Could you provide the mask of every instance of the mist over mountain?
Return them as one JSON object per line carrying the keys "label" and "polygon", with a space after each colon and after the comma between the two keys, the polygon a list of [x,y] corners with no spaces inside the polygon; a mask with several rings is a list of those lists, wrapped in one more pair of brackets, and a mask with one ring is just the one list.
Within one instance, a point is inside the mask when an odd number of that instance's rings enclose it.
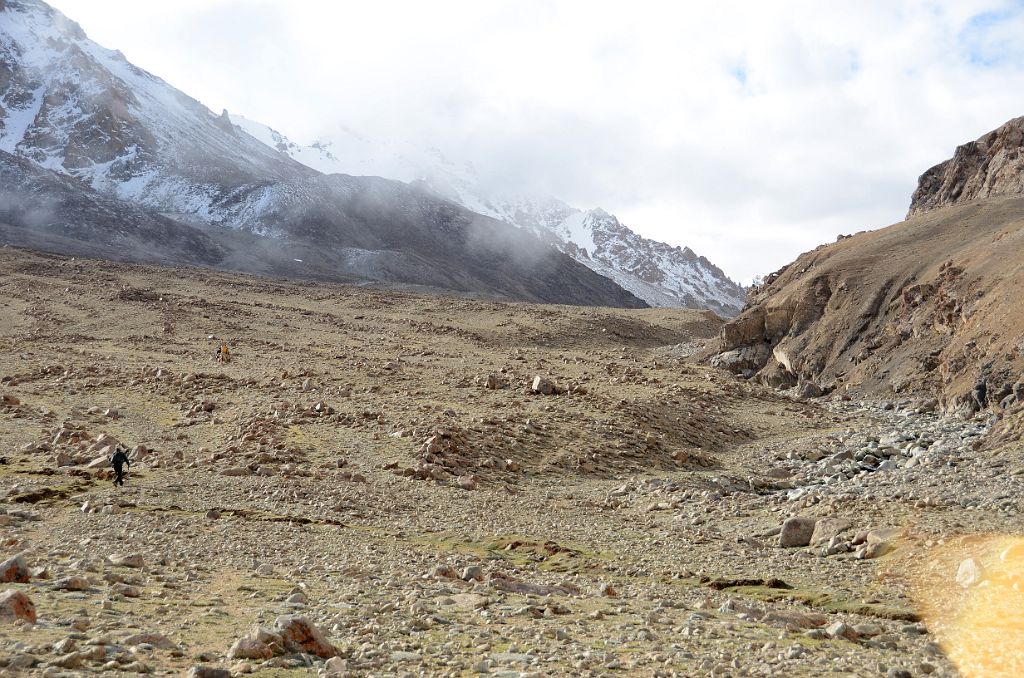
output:
{"label": "mist over mountain", "polygon": [[609,278],[653,306],[711,309],[723,316],[735,316],[742,307],[747,292],[707,259],[686,248],[674,247],[638,235],[612,215],[599,208],[582,210],[553,197],[518,192],[513,188],[496,188],[485,185],[473,164],[454,163],[439,150],[403,146],[362,136],[352,130],[342,130],[334,137],[302,146],[278,131],[240,115],[231,115],[231,120],[243,130],[288,157],[324,173],[367,174],[384,176],[415,184],[476,212],[510,224],[534,235],[598,273]]}
{"label": "mist over mountain", "polygon": [[[380,178],[325,175],[280,153],[233,125],[226,112],[218,115],[157,77],[132,65],[120,54],[91,42],[78,25],[40,0],[9,0],[4,6],[0,28],[0,151],[76,183],[46,180],[6,156],[0,160],[21,175],[32,174],[36,186],[57,186],[64,221],[92,223],[87,213],[75,214],[71,206],[103,203],[111,215],[133,215],[134,223],[162,224],[138,235],[147,246],[146,260],[191,261],[252,271],[334,280],[358,279],[452,291],[461,294],[563,303],[634,307],[646,305],[639,298],[531,235],[464,208],[423,189]],[[96,251],[96,229],[65,228],[59,237],[22,232],[8,242],[47,243],[57,251]],[[31,232],[39,225],[22,210],[6,209],[12,228]],[[111,252],[112,259],[143,256],[136,247]],[[110,237],[130,222],[104,221]],[[168,244],[159,235],[173,233],[190,236]],[[188,241],[197,245],[194,252],[179,249]],[[214,239],[222,251],[212,256]],[[116,209],[111,201],[123,201],[123,209]]]}

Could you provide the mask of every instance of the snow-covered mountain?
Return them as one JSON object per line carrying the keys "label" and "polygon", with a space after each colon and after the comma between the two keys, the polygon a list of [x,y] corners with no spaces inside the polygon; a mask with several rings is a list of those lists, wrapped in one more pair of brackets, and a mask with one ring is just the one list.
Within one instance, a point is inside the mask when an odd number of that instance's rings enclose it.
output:
{"label": "snow-covered mountain", "polygon": [[[394,284],[427,286],[466,294],[560,303],[635,307],[646,305],[637,297],[539,240],[494,219],[474,213],[419,187],[393,180],[322,173],[274,149],[233,124],[226,112],[219,115],[160,79],[132,65],[120,54],[91,42],[79,26],[40,0],[0,0],[0,172],[14,181],[1,196],[0,216],[7,221],[5,242],[46,242],[59,251],[95,251],[98,241],[111,248],[130,241],[132,246],[110,254],[115,258],[140,258],[146,248],[148,259],[203,262],[235,269],[345,281],[355,277]],[[37,209],[21,209],[37,198],[53,205],[52,218],[39,219]],[[130,224],[149,224],[133,239],[124,237]],[[46,193],[26,200],[26,190]],[[76,228],[78,218],[96,227]],[[191,243],[202,252],[181,251]],[[164,220],[148,220],[139,209]],[[109,221],[94,217],[104,211]]]}
{"label": "snow-covered mountain", "polygon": [[746,292],[709,261],[687,248],[674,247],[640,236],[602,209],[581,210],[554,198],[520,195],[510,191],[495,192],[484,188],[473,166],[454,163],[436,149],[422,149],[369,139],[349,130],[341,130],[330,139],[302,146],[270,127],[237,115],[232,115],[231,120],[247,133],[292,159],[321,172],[384,176],[422,186],[477,213],[486,215],[530,232],[600,274],[609,278],[653,306],[708,308],[724,316],[735,316],[743,306]]}

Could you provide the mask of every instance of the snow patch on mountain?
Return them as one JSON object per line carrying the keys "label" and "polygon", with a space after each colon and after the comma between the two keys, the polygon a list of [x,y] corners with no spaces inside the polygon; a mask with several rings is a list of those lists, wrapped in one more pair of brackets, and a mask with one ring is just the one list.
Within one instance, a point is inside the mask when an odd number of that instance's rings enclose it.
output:
{"label": "snow patch on mountain", "polygon": [[248,134],[292,159],[324,173],[383,176],[419,185],[474,212],[488,216],[528,231],[600,274],[611,279],[652,306],[708,308],[724,316],[735,316],[744,305],[746,291],[705,258],[698,256],[688,248],[676,247],[641,237],[602,209],[581,210],[556,199],[485,189],[472,164],[461,165],[451,161],[435,149],[401,149],[387,142],[374,142],[345,129],[336,139],[316,141],[307,146],[296,143],[278,131],[241,116],[231,115],[231,121]]}

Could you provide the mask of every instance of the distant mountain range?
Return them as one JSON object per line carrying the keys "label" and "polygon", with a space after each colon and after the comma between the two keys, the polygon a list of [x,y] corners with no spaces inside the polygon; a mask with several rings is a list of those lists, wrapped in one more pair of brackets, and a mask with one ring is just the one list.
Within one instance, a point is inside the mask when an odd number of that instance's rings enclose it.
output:
{"label": "distant mountain range", "polygon": [[523,195],[510,191],[497,192],[484,187],[472,165],[454,163],[436,149],[420,149],[367,138],[352,131],[342,131],[331,139],[321,139],[309,145],[300,145],[274,129],[239,115],[231,115],[231,120],[244,131],[291,158],[320,172],[379,175],[421,186],[468,209],[528,231],[602,275],[608,277],[652,306],[708,308],[724,316],[735,316],[743,306],[746,291],[705,258],[686,248],[675,247],[639,236],[602,208],[581,210],[553,197]]}
{"label": "distant mountain range", "polygon": [[528,301],[610,306],[689,305],[735,314],[743,292],[705,260],[688,251],[645,241],[602,211],[581,212],[558,202],[487,205],[466,180],[461,193],[450,190],[458,174],[437,172],[414,176],[369,171],[370,149],[335,156],[327,146],[298,147],[261,126],[223,113],[219,115],[113,52],[89,40],[79,26],[40,0],[5,0],[0,6],[0,232],[4,243],[118,259],[168,262],[325,280],[358,281]]}

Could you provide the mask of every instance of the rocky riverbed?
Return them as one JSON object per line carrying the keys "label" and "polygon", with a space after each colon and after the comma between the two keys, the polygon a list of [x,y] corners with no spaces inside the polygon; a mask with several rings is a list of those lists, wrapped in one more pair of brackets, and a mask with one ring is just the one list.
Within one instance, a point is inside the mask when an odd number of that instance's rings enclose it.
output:
{"label": "rocky riverbed", "polygon": [[[0,594],[0,674],[450,676],[924,676],[986,675],[974,649],[992,628],[983,616],[963,617],[985,591],[1004,591],[1003,603],[1019,603],[1017,550],[1024,463],[1016,450],[986,446],[989,418],[942,419],[927,398],[885,402],[779,393],[686,360],[691,346],[714,335],[719,321],[701,313],[525,306],[381,292],[82,261],[2,250],[0,289]],[[133,458],[126,486],[114,488],[105,459],[120,444]],[[232,362],[215,362],[214,349],[227,341]],[[1013,670],[1014,636],[1000,642]]]}

